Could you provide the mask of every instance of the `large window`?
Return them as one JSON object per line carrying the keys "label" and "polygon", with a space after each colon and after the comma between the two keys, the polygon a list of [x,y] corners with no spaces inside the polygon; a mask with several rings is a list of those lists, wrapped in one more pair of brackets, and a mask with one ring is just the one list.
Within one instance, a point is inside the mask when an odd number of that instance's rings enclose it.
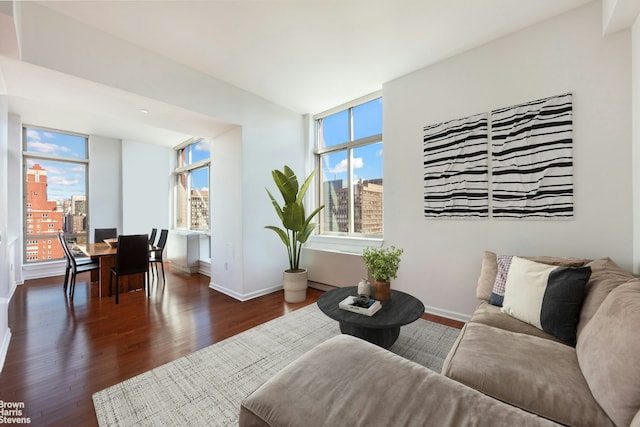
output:
{"label": "large window", "polygon": [[208,140],[202,139],[192,139],[177,147],[177,167],[175,171],[176,183],[175,203],[176,207],[175,226],[178,229],[200,231],[209,231],[209,179],[210,157],[210,144]]}
{"label": "large window", "polygon": [[55,260],[65,258],[56,235],[62,230],[69,242],[86,243],[88,222],[87,201],[88,136],[34,127],[23,127],[24,199],[24,259],[26,263]]}
{"label": "large window", "polygon": [[329,235],[354,235],[366,237],[381,237],[383,233],[383,222],[382,115],[382,98],[375,97],[315,117],[317,134],[316,156],[320,203],[326,205],[320,216],[320,234]]}

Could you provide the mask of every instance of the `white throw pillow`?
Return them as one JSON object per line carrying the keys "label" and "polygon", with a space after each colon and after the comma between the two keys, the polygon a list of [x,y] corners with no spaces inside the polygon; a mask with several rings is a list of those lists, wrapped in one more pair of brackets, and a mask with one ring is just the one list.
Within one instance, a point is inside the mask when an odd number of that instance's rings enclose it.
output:
{"label": "white throw pillow", "polygon": [[585,294],[585,287],[591,275],[591,268],[587,266],[583,267],[566,267],[543,264],[518,257],[512,257],[506,281],[502,311],[520,320],[530,324],[555,336],[570,346],[576,346],[576,329]]}

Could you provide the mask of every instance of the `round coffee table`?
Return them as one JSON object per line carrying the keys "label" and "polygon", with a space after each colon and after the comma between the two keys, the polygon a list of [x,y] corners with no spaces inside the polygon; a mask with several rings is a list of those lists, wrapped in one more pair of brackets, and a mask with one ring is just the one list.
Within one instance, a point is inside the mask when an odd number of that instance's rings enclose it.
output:
{"label": "round coffee table", "polygon": [[339,308],[339,303],[348,296],[357,296],[357,286],[333,289],[318,297],[317,304],[321,311],[331,318],[338,321],[342,333],[355,336],[388,349],[398,338],[401,326],[408,324],[418,319],[424,312],[424,305],[420,300],[406,293],[391,289],[391,300],[381,301],[383,307],[372,316],[355,313]]}

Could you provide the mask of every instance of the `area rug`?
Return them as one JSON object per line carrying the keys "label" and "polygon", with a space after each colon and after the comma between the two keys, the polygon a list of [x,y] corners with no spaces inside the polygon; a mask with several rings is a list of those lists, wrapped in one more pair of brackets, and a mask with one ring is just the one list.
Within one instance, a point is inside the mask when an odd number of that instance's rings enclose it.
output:
{"label": "area rug", "polygon": [[[326,316],[313,304],[239,334],[93,394],[93,400],[99,426],[220,426],[237,425],[240,404],[242,400],[284,367],[320,343],[340,333],[338,323]],[[439,372],[446,357],[458,334],[457,329],[420,319],[414,323],[402,327],[399,338],[390,350],[399,355]]]}

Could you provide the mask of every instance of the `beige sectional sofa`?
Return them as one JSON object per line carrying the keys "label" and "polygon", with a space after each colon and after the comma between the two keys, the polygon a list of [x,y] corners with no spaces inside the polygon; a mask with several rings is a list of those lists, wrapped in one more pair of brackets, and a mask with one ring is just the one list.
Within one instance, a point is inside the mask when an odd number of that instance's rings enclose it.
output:
{"label": "beige sectional sofa", "polygon": [[640,281],[608,259],[590,260],[542,257],[528,260],[541,264],[591,270],[576,321],[575,348],[556,336],[515,318],[489,302],[498,268],[495,254],[486,251],[477,289],[480,304],[470,320],[464,327],[446,360],[441,375],[359,339],[342,335],[323,343],[286,368],[249,396],[241,405],[240,426],[503,426],[540,426],[547,425],[640,427],[640,295]]}

